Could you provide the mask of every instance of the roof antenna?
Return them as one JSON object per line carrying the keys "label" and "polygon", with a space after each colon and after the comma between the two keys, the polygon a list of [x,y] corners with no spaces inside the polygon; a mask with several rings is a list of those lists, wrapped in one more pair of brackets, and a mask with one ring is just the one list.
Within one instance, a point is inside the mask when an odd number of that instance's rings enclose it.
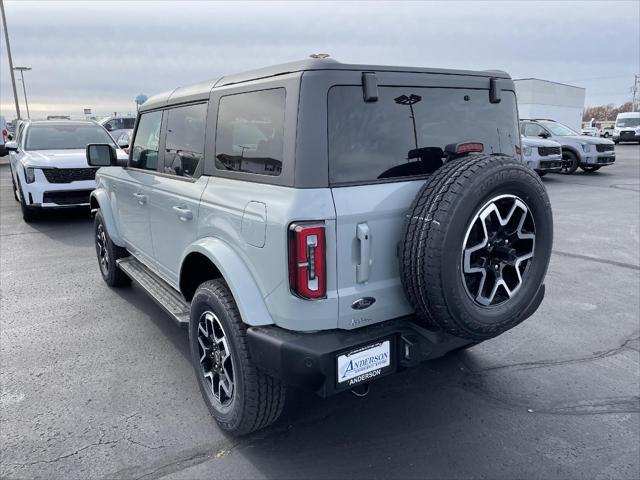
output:
{"label": "roof antenna", "polygon": [[324,59],[330,57],[330,54],[324,53],[316,53],[309,55],[310,58],[317,59]]}

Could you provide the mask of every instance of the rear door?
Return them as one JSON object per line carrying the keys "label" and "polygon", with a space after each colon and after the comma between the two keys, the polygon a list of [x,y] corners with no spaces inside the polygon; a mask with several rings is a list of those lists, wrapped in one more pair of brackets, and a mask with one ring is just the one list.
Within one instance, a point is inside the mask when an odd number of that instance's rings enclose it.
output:
{"label": "rear door", "polygon": [[382,86],[378,88],[378,101],[365,103],[361,86],[334,86],[328,92],[329,177],[335,205],[337,222],[337,261],[340,328],[353,328],[413,313],[401,285],[398,252],[405,216],[417,192],[430,175],[443,164],[443,150],[447,144],[475,141],[484,143],[484,153],[504,153],[515,156],[519,138],[514,92],[503,92],[501,104],[490,104],[488,90],[477,89]]}
{"label": "rear door", "polygon": [[154,248],[154,255],[158,272],[175,285],[178,284],[181,254],[196,238],[200,199],[209,178],[202,175],[205,138],[207,103],[200,103],[175,107],[165,110],[166,133],[160,171],[150,192],[150,222]]}

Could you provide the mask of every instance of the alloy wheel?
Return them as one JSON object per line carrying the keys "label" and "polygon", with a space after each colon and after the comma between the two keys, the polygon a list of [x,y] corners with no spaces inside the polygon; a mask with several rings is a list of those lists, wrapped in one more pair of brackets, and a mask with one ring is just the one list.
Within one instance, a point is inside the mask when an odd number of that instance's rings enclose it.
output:
{"label": "alloy wheel", "polygon": [[214,401],[223,407],[227,406],[232,402],[234,393],[234,368],[227,336],[218,317],[212,311],[205,311],[200,317],[198,324],[198,342],[201,372],[210,387]]}
{"label": "alloy wheel", "polygon": [[102,224],[99,224],[97,228],[96,237],[96,248],[101,271],[106,276],[109,272],[109,255],[107,247],[107,242],[106,233]]}
{"label": "alloy wheel", "polygon": [[487,202],[473,218],[468,227],[464,241],[461,258],[462,268],[462,278],[465,289],[474,302],[483,307],[493,307],[507,302],[521,288],[526,277],[526,272],[534,256],[536,232],[533,218],[530,209],[522,199],[514,195],[500,195]]}

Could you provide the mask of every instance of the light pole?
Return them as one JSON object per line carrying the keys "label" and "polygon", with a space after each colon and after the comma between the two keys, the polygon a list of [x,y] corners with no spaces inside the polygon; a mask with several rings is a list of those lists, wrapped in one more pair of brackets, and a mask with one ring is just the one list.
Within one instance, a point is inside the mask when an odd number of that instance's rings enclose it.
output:
{"label": "light pole", "polygon": [[11,54],[9,36],[7,26],[5,13],[4,8],[4,4],[2,0],[0,0],[0,9],[5,36],[7,48],[8,59],[12,84],[14,96],[17,118],[20,119],[21,117],[19,105],[17,92],[15,82],[15,78],[13,68],[12,58]]}
{"label": "light pole", "polygon": [[25,99],[25,103],[27,114],[27,118],[30,119],[30,115],[29,110],[27,98],[26,89],[24,78],[24,71],[28,71],[32,70],[32,68],[23,66],[17,66],[19,67],[14,67],[14,70],[20,71],[22,83],[23,85],[23,90]]}

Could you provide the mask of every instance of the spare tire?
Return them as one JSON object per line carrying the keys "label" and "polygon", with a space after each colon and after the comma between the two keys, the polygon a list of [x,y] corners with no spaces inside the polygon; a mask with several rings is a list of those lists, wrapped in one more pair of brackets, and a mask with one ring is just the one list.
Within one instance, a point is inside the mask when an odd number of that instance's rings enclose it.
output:
{"label": "spare tire", "polygon": [[550,202],[543,184],[537,174],[515,158],[502,155],[474,155],[450,161],[433,174],[417,194],[406,218],[400,250],[401,279],[407,295],[417,314],[428,326],[441,329],[456,336],[478,341],[496,336],[520,323],[535,311],[532,305],[544,281],[552,249],[553,225]]}

